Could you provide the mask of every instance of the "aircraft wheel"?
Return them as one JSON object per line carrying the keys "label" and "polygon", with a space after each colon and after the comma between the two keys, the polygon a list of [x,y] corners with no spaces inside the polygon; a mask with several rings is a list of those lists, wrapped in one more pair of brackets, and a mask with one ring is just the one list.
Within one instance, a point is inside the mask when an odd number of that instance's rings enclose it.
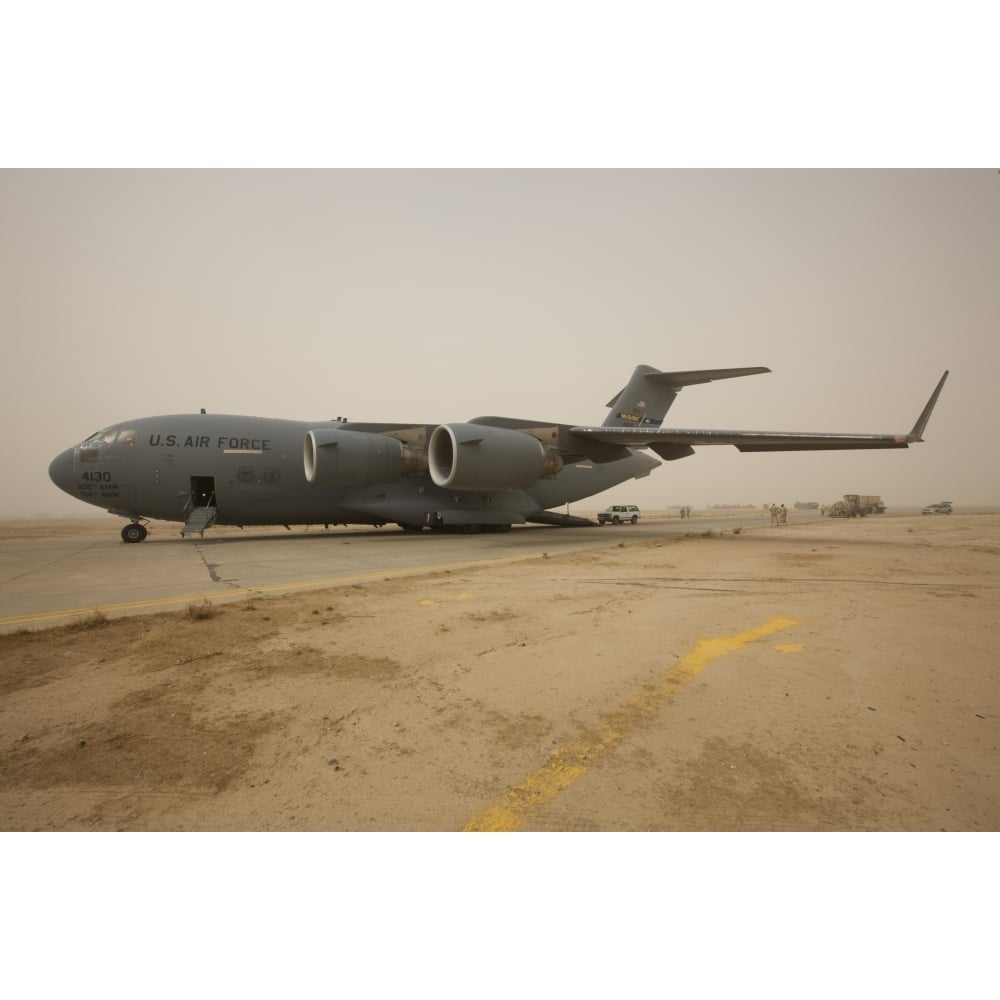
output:
{"label": "aircraft wheel", "polygon": [[125,543],[135,543],[142,542],[147,536],[147,530],[142,524],[132,523],[123,528],[120,535]]}
{"label": "aircraft wheel", "polygon": [[398,526],[405,532],[419,532],[423,530],[424,525],[402,522],[397,522]]}

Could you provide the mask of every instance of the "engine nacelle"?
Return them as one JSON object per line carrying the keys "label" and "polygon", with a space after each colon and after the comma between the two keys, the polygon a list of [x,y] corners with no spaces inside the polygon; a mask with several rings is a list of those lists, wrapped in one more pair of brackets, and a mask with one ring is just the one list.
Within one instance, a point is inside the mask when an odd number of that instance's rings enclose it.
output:
{"label": "engine nacelle", "polygon": [[369,433],[336,428],[322,428],[307,432],[304,442],[304,468],[307,481],[311,483],[358,487],[395,481],[406,475],[418,474],[426,471],[426,460],[422,453],[414,450],[397,439],[383,434]]}
{"label": "engine nacelle", "polygon": [[432,480],[440,487],[461,490],[500,490],[527,487],[541,479],[554,477],[563,467],[562,459],[531,435],[515,430],[484,425],[463,423],[439,425],[432,433],[428,447],[428,466]]}

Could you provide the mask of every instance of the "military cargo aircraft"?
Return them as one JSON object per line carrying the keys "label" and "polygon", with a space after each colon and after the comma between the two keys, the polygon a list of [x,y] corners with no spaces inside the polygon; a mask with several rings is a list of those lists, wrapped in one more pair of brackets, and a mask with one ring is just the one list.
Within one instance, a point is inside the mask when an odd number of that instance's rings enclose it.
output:
{"label": "military cargo aircraft", "polygon": [[182,523],[181,535],[202,534],[212,525],[396,524],[404,530],[443,529],[472,533],[509,531],[513,524],[590,525],[596,522],[555,512],[554,508],[592,496],[628,480],[645,477],[662,463],[644,452],[646,448],[666,462],[692,455],[696,446],[731,444],[742,452],[898,448],[919,442],[949,372],[944,373],[911,431],[903,434],[847,434],[662,428],[662,419],[683,387],[771,371],[763,367],[667,372],[640,364],[625,387],[607,405],[611,411],[601,426],[571,425],[536,420],[489,416],[438,425],[352,422],[342,418],[315,422],[202,413],[140,418],[106,427],[58,455],[49,466],[50,479],[69,495],[128,519],[121,538],[132,543],[145,540],[149,518]]}

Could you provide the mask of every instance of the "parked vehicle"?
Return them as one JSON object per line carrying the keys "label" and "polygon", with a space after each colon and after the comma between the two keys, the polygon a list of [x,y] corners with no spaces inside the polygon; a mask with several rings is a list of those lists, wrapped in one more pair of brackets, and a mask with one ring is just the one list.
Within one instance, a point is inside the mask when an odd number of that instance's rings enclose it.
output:
{"label": "parked vehicle", "polygon": [[952,503],[949,501],[942,501],[924,507],[921,512],[923,515],[942,514],[952,514]]}
{"label": "parked vehicle", "polygon": [[872,495],[845,494],[841,500],[837,501],[829,508],[828,515],[832,517],[863,517],[872,514],[882,514],[887,509],[880,496]]}
{"label": "parked vehicle", "polygon": [[638,507],[633,505],[614,505],[609,507],[604,511],[598,513],[598,523],[602,526],[607,523],[617,524],[626,523],[636,524],[639,520],[640,512]]}

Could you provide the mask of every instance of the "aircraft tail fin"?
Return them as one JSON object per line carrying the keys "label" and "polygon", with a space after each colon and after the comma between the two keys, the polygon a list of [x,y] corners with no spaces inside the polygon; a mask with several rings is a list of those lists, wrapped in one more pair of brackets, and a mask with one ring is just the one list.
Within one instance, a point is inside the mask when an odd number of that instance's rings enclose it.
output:
{"label": "aircraft tail fin", "polygon": [[945,370],[934,391],[907,437],[908,443],[922,442],[923,434],[939,395],[950,372]]}
{"label": "aircraft tail fin", "polygon": [[613,411],[605,418],[602,427],[658,427],[683,386],[707,383],[716,380],[770,372],[769,368],[759,367],[673,372],[664,372],[647,365],[636,366],[629,383],[606,405]]}

